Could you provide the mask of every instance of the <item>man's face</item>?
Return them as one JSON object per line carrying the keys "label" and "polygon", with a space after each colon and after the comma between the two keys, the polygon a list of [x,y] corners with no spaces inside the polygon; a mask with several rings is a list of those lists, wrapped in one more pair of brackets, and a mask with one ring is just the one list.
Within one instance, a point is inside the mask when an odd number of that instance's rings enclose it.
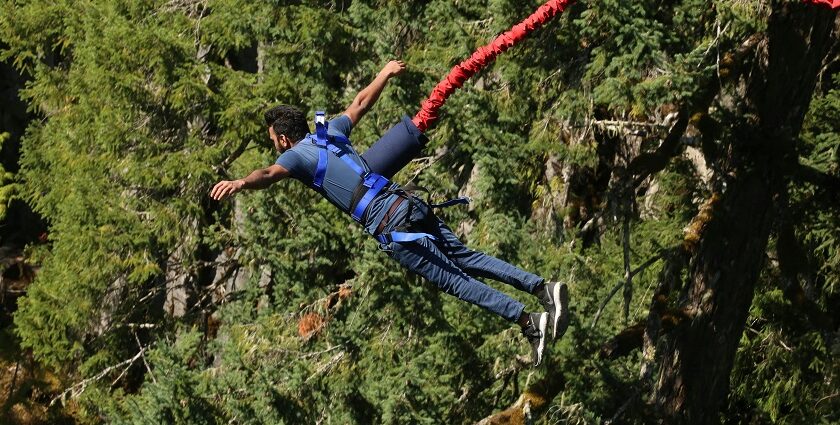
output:
{"label": "man's face", "polygon": [[274,130],[273,127],[269,127],[269,136],[273,143],[276,150],[280,153],[284,152],[292,147],[292,144],[288,138],[284,135],[277,135]]}

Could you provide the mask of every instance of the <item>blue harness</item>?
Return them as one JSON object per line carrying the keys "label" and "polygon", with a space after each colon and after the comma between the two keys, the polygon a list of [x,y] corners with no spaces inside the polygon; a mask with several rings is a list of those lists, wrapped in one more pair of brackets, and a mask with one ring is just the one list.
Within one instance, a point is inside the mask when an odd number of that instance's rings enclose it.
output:
{"label": "blue harness", "polygon": [[[320,148],[319,157],[312,185],[316,190],[320,191],[326,174],[328,158],[330,153],[341,159],[356,173],[362,178],[362,185],[367,188],[364,194],[355,206],[351,206],[351,215],[355,221],[364,224],[364,215],[369,205],[384,188],[390,186],[390,180],[379,174],[371,172],[363,160],[363,167],[356,163],[347,153],[352,153],[357,155],[350,142],[346,137],[329,135],[327,122],[323,111],[316,112],[315,124],[316,130],[315,135],[306,135],[308,139]],[[380,243],[385,244],[392,242],[412,242],[424,238],[436,239],[433,235],[422,233],[393,231],[387,234],[373,235]],[[431,206],[440,207],[469,202],[466,198],[460,198]]]}

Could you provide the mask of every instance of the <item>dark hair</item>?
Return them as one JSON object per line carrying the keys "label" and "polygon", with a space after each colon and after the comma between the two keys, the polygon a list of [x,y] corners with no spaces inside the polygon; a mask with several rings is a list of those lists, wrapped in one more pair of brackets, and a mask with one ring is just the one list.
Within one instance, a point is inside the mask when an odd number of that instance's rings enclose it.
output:
{"label": "dark hair", "polygon": [[264,114],[266,125],[273,127],[275,133],[279,136],[284,135],[296,142],[304,138],[309,131],[305,115],[301,110],[293,106],[287,105],[279,105],[268,110]]}

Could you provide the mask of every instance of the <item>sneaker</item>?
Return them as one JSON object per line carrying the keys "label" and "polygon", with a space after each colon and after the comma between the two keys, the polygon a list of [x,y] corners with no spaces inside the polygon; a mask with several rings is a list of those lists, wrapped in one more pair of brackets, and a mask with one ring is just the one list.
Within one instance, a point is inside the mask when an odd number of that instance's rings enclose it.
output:
{"label": "sneaker", "polygon": [[534,368],[542,362],[546,348],[546,339],[548,335],[547,330],[549,314],[544,312],[542,313],[529,313],[529,323],[527,327],[522,328],[522,333],[528,340],[532,348],[532,359]]}
{"label": "sneaker", "polygon": [[551,337],[554,340],[563,336],[569,324],[569,313],[568,306],[569,298],[567,285],[564,283],[547,281],[544,286],[544,289],[537,294],[541,303],[548,314],[549,320],[548,319]]}

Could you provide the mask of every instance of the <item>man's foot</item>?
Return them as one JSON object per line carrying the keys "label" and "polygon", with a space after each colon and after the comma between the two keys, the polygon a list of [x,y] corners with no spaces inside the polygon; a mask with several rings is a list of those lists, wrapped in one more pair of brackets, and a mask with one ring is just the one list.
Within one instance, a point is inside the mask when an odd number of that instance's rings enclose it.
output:
{"label": "man's foot", "polygon": [[545,283],[544,288],[536,294],[548,314],[549,329],[553,340],[563,336],[569,324],[569,312],[568,307],[569,297],[567,285],[565,283],[549,281]]}
{"label": "man's foot", "polygon": [[528,325],[522,328],[522,333],[528,340],[532,348],[532,359],[534,367],[538,366],[542,361],[545,354],[548,334],[547,330],[549,318],[548,313],[530,313]]}

